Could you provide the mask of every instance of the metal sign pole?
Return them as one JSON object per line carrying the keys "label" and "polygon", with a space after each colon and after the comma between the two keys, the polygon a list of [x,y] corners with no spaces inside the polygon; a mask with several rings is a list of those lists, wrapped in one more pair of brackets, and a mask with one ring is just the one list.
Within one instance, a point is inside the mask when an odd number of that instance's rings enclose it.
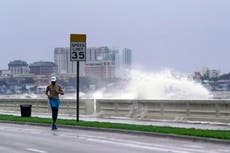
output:
{"label": "metal sign pole", "polygon": [[76,81],[77,87],[77,96],[76,101],[77,99],[76,104],[77,105],[76,108],[77,110],[76,111],[77,115],[76,113],[76,121],[79,122],[79,61],[77,61],[77,83]]}
{"label": "metal sign pole", "polygon": [[79,122],[79,112],[80,114],[79,107],[79,68],[79,61],[86,61],[86,35],[84,34],[71,34],[70,37],[70,60],[73,61],[77,61],[77,67],[76,88],[76,121]]}

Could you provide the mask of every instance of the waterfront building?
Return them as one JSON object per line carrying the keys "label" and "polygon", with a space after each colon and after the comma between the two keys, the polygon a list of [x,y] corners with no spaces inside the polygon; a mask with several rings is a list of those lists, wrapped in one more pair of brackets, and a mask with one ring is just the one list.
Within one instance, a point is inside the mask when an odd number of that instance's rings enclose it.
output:
{"label": "waterfront building", "polygon": [[27,62],[20,60],[15,60],[10,62],[9,61],[8,68],[13,76],[24,75],[29,73],[29,68]]}
{"label": "waterfront building", "polygon": [[219,70],[215,69],[209,69],[208,74],[209,78],[217,78],[219,76],[220,72]]}
{"label": "waterfront building", "polygon": [[11,71],[6,69],[2,69],[4,70],[0,70],[0,76],[4,78],[7,78],[11,76]]}
{"label": "waterfront building", "polygon": [[201,71],[201,75],[204,77],[211,78],[216,78],[220,75],[220,71],[216,69],[210,69],[207,67],[203,67]]}
{"label": "waterfront building", "polygon": [[194,72],[193,77],[193,79],[199,82],[201,81],[202,76],[200,72]]}
{"label": "waterfront building", "polygon": [[35,62],[29,65],[30,71],[31,74],[40,75],[47,75],[56,74],[57,72],[57,65],[55,63],[46,61],[42,61],[38,62]]}
{"label": "waterfront building", "polygon": [[115,78],[115,65],[110,61],[90,61],[92,62],[87,62],[85,65],[85,75],[89,77],[101,79],[111,79]]}

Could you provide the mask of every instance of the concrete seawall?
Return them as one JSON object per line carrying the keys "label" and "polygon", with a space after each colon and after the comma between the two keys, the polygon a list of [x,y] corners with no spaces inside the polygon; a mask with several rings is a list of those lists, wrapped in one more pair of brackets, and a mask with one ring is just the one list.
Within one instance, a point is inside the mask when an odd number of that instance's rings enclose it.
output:
{"label": "concrete seawall", "polygon": [[[48,101],[47,99],[0,99],[0,109],[1,111],[10,112],[20,112],[20,105],[23,104],[28,104],[32,105],[32,114],[35,113],[50,114],[51,112]],[[64,114],[70,116],[75,116],[76,114],[76,100],[72,99],[61,99],[60,111],[59,112],[60,114]],[[83,115],[92,115],[94,110],[93,106],[94,108],[93,100],[91,99],[80,100],[80,114]]]}
{"label": "concrete seawall", "polygon": [[[190,121],[202,121],[230,123],[230,100],[138,100],[104,99],[98,99],[95,101],[92,99],[80,99],[80,115],[85,115],[89,116],[92,115],[105,118],[116,117],[134,118],[139,119],[151,120],[158,119],[156,120]],[[5,111],[11,111],[20,112],[20,104],[32,104],[32,113],[42,113],[46,114],[51,112],[50,111],[47,99],[0,99],[0,110]],[[76,100],[72,99],[62,99],[62,103],[60,109],[60,114],[63,114],[71,116],[76,116]]]}
{"label": "concrete seawall", "polygon": [[112,100],[106,99],[108,100],[97,100],[97,105],[96,109],[97,113],[102,117],[123,117],[143,119],[152,119],[169,120],[184,121],[182,120],[191,121],[204,121],[219,122],[230,123],[230,100]]}

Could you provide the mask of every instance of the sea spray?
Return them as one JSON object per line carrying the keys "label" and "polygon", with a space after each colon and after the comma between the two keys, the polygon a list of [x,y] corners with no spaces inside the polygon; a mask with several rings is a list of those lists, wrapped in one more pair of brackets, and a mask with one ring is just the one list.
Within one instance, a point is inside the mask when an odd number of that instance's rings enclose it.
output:
{"label": "sea spray", "polygon": [[111,89],[105,88],[99,90],[94,93],[94,98],[100,98],[123,99],[175,99],[185,99],[183,100],[189,99],[193,100],[200,99],[209,99],[212,97],[209,91],[205,88],[201,84],[196,82],[187,76],[179,73],[176,73],[170,70],[165,70],[158,72],[146,72],[138,70],[131,70],[128,81],[126,85],[116,91],[108,92]]}

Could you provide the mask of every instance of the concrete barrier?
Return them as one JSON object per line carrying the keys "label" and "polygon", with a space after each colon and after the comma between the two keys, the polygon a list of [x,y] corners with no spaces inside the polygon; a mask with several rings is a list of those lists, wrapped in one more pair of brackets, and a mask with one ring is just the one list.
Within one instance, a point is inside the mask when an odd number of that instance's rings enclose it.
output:
{"label": "concrete barrier", "polygon": [[96,111],[99,117],[122,117],[142,119],[155,119],[165,120],[188,121],[204,121],[219,122],[230,123],[230,100],[132,100],[98,99],[96,105]]}
{"label": "concrete barrier", "polygon": [[[219,122],[230,123],[230,100],[138,100],[104,99],[97,99],[95,103],[93,99],[80,99],[80,115],[96,115],[99,117],[109,118],[112,117],[120,117],[141,119],[152,120],[157,119],[161,120],[192,121],[206,121]],[[0,111],[11,111],[20,113],[20,104],[32,104],[32,113],[47,114],[51,113],[47,99],[0,99]],[[61,99],[60,114],[64,114],[70,116],[76,116],[76,100],[72,99]]]}
{"label": "concrete barrier", "polygon": [[[51,112],[48,101],[48,99],[0,99],[0,110],[3,111],[8,112],[6,111],[15,112],[20,112],[20,105],[23,104],[31,104],[32,106],[32,116],[33,114],[33,113],[46,114],[50,114]],[[61,99],[60,111],[58,112],[61,114],[72,116],[76,115],[76,100],[72,99]],[[94,104],[92,99],[81,99],[80,102],[80,114],[83,115],[92,115],[94,112]]]}

